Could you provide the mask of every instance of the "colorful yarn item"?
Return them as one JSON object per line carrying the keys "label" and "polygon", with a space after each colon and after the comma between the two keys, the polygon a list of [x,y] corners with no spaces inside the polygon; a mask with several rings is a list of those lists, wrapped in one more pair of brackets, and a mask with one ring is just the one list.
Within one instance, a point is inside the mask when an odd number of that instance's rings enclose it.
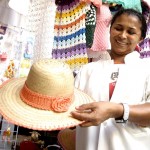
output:
{"label": "colorful yarn item", "polygon": [[83,65],[87,63],[88,63],[87,53],[86,48],[86,37],[85,32],[86,34],[85,23],[86,12],[87,10],[86,3],[82,2],[79,2],[79,0],[75,0],[75,1],[68,5],[60,6],[57,7],[55,19],[54,34],[54,38],[52,54],[52,58],[56,59],[60,59],[64,61],[68,64],[69,64],[72,70],[77,70]]}
{"label": "colorful yarn item", "polygon": [[86,15],[86,21],[85,19],[86,23],[85,21],[86,27],[86,44],[87,48],[91,48],[92,44],[93,44],[94,34],[95,29],[96,25],[96,7],[92,4],[91,3],[90,8],[87,12]]}

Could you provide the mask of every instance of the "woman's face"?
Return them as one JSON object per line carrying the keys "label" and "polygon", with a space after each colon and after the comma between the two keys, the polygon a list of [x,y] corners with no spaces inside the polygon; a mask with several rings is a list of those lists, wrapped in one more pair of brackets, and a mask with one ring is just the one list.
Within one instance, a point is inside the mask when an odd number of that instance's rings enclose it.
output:
{"label": "woman's face", "polygon": [[113,24],[110,30],[110,34],[111,50],[114,53],[118,55],[125,55],[133,51],[138,43],[142,40],[141,37],[141,23],[137,17],[132,15],[124,14],[123,14],[117,18]]}

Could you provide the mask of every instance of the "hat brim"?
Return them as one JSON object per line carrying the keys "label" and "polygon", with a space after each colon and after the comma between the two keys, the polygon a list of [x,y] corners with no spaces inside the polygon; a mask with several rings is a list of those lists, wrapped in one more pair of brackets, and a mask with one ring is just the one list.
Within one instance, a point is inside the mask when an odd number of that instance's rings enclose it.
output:
{"label": "hat brim", "polygon": [[70,114],[71,111],[75,110],[75,107],[80,105],[83,104],[89,103],[95,101],[83,92],[75,88],[74,91],[74,100],[69,109],[67,112],[59,113],[52,111],[43,110],[34,108],[28,105],[22,101],[19,94],[25,82],[26,78],[18,78],[20,79],[15,79],[11,80],[3,86],[0,90],[0,112],[3,117],[9,122],[16,125],[35,130],[43,130],[47,131],[65,129],[63,128],[73,127],[78,125],[82,123],[82,122],[72,117]]}

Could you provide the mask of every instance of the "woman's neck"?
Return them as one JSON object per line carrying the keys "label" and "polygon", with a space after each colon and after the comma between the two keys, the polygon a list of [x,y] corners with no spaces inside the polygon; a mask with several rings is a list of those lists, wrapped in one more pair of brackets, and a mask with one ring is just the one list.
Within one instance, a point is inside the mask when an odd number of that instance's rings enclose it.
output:
{"label": "woman's neck", "polygon": [[110,58],[114,60],[114,64],[124,64],[125,62],[124,61],[124,57],[118,57],[114,58],[112,57]]}
{"label": "woman's neck", "polygon": [[124,59],[126,55],[117,55],[113,53],[110,51],[110,55],[112,60],[114,60],[114,63],[117,64],[124,64],[124,62],[125,64]]}

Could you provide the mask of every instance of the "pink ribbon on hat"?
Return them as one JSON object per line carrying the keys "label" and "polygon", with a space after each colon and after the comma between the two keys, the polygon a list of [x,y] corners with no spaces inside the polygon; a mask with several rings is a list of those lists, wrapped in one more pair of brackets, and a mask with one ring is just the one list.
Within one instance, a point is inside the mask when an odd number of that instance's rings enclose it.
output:
{"label": "pink ribbon on hat", "polygon": [[57,112],[63,112],[67,111],[72,102],[72,100],[73,94],[67,97],[58,97],[48,96],[41,94],[35,92],[30,90],[26,85],[25,83],[20,93],[20,96],[23,101],[29,105],[33,107],[45,110],[51,110]]}

